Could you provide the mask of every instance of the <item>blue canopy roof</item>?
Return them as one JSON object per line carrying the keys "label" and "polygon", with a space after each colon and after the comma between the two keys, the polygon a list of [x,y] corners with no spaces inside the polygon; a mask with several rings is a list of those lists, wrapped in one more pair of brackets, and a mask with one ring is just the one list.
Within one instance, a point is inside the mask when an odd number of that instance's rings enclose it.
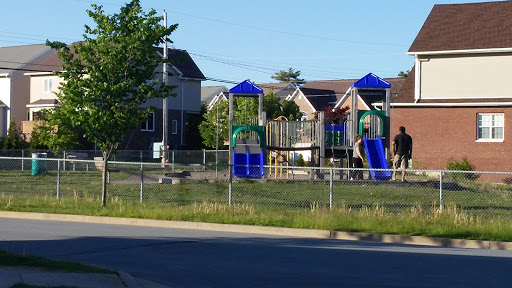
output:
{"label": "blue canopy roof", "polygon": [[262,89],[248,80],[246,80],[238,84],[229,90],[229,93],[238,94],[263,94],[263,89]]}
{"label": "blue canopy roof", "polygon": [[350,88],[391,88],[391,84],[376,75],[372,73],[368,74],[352,84]]}

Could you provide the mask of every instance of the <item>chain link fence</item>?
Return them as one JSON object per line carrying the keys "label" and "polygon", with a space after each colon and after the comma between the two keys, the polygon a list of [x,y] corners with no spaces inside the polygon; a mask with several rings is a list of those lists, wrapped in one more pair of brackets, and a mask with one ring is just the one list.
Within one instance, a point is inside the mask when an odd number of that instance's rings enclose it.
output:
{"label": "chain link fence", "polygon": [[[381,180],[372,180],[372,172],[393,172],[388,170],[274,166],[243,166],[235,167],[236,174],[227,164],[215,164],[228,160],[225,154],[221,162],[213,153],[199,151],[195,153],[175,155],[173,162],[166,164],[140,161],[136,162],[108,161],[108,201],[121,200],[154,204],[189,205],[199,203],[212,203],[230,205],[243,205],[271,209],[319,209],[380,210],[384,213],[400,213],[406,211],[423,211],[429,213],[446,209],[456,209],[471,217],[512,219],[512,172],[421,170],[407,169],[406,182],[400,181],[401,170],[397,175],[397,181]],[[60,158],[47,158],[48,154],[39,153],[28,157],[0,157],[0,197],[13,198],[67,198],[101,202],[103,161]],[[361,180],[351,180],[356,173],[363,176]],[[243,173],[245,178],[238,178],[239,173]]]}

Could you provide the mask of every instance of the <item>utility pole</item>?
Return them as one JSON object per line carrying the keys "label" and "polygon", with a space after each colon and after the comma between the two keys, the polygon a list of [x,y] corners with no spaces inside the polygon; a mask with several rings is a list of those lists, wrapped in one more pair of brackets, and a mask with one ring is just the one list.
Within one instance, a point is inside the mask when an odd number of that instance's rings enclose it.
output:
{"label": "utility pole", "polygon": [[[167,147],[168,143],[168,113],[167,98],[163,98],[163,105],[162,109],[163,113],[163,137],[162,142],[163,150],[162,163],[165,165],[168,159],[167,155],[169,151],[168,151]],[[167,85],[168,79],[167,66],[167,62],[164,62],[163,65],[163,81],[164,85]],[[167,61],[168,57],[167,44],[167,36],[165,36],[164,40],[163,57],[165,61]],[[168,28],[167,27],[167,14],[165,10],[163,10],[163,15],[164,27]]]}

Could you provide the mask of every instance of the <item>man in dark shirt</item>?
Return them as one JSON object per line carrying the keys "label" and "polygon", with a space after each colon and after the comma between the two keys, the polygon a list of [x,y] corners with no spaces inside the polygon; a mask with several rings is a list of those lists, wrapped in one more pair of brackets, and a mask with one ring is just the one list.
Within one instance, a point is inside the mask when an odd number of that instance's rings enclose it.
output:
{"label": "man in dark shirt", "polygon": [[396,169],[401,168],[402,170],[402,181],[405,182],[405,171],[408,167],[408,162],[412,157],[412,137],[405,133],[405,127],[400,125],[399,129],[400,133],[394,137],[392,144],[393,167],[395,170],[393,171],[392,180],[395,181],[396,179]]}

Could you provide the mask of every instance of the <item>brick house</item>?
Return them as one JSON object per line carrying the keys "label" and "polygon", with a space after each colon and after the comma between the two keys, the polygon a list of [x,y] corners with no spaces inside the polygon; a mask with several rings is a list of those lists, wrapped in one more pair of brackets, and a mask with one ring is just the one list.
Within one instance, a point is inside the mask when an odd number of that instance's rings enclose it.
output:
{"label": "brick house", "polygon": [[512,156],[512,110],[512,91],[509,86],[512,63],[512,1],[490,2],[465,4],[435,5],[408,51],[415,58],[415,65],[396,98],[392,98],[390,121],[391,135],[395,134],[400,126],[405,126],[414,140],[413,167],[419,169],[446,169],[448,161],[458,161],[466,157],[476,170],[501,171],[512,171],[512,162],[507,160]]}

